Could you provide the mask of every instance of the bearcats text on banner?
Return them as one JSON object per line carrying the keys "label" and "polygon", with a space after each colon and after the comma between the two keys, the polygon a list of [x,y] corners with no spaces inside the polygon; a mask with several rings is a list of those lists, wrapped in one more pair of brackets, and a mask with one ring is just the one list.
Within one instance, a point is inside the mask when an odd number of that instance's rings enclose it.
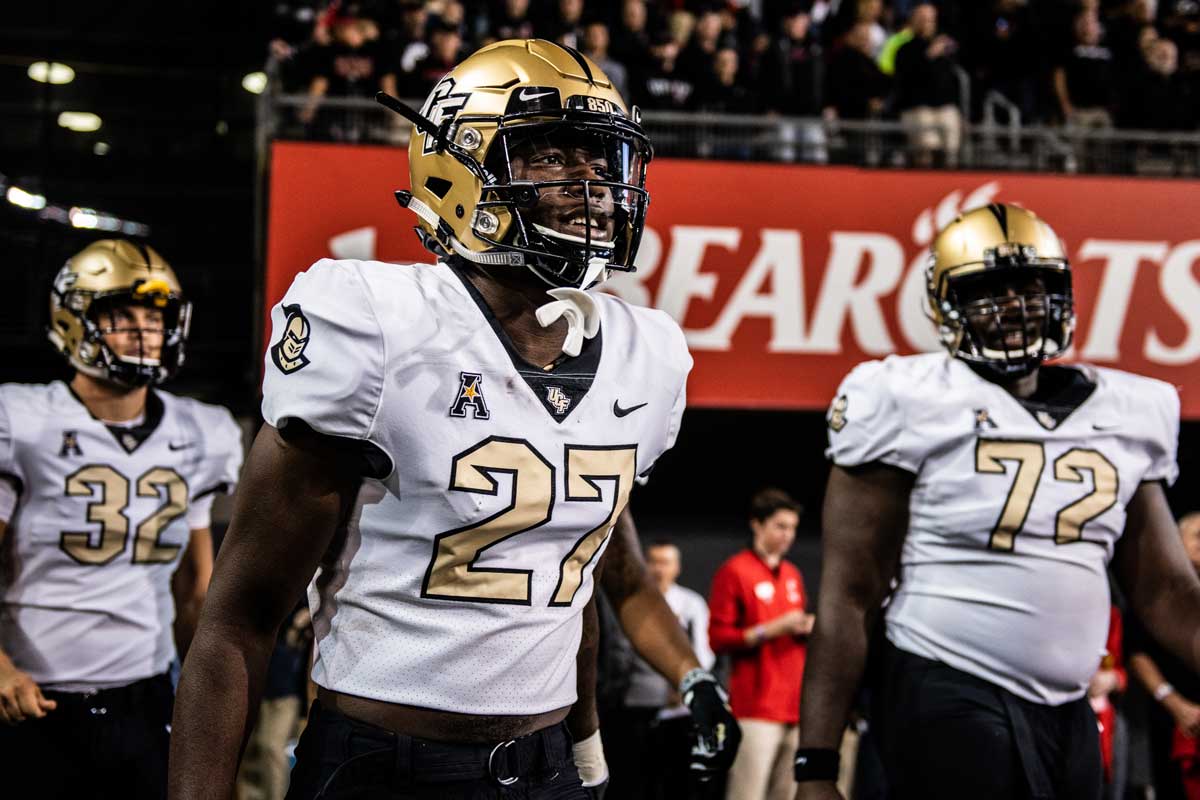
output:
{"label": "bearcats text on banner", "polygon": [[[933,327],[925,316],[923,275],[928,247],[936,230],[962,210],[995,201],[1020,203],[1044,217],[1064,240],[1073,265],[1078,321],[1073,360],[1115,367],[1166,380],[1182,388],[1184,416],[1200,419],[1200,182],[1119,177],[1043,176],[1009,173],[925,172],[661,159],[648,168],[651,202],[636,274],[615,276],[605,288],[631,301],[668,311],[683,327],[696,362],[689,384],[689,403],[695,406],[824,410],[844,374],[861,360],[937,348]],[[295,274],[324,256],[429,263],[432,259],[414,235],[415,216],[397,206],[391,194],[408,183],[407,152],[400,148],[276,142],[272,151],[267,252],[266,303],[278,303]]]}

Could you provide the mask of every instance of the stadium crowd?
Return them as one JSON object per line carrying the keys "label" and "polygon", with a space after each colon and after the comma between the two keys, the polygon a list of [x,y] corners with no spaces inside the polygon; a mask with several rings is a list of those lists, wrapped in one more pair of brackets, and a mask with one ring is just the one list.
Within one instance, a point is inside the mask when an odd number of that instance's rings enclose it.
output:
{"label": "stadium crowd", "polygon": [[830,119],[894,118],[942,128],[950,151],[959,134],[961,105],[978,119],[984,98],[996,91],[1020,111],[1022,121],[1088,127],[1179,130],[1197,126],[1195,96],[1200,73],[1200,4],[1186,0],[1003,0],[925,3],[905,0],[624,0],[609,3],[581,0],[335,0],[329,4],[305,2],[278,5],[279,37],[271,43],[271,54],[280,62],[283,91],[309,94],[313,100],[300,116],[311,122],[322,97],[369,96],[379,89],[410,98],[421,98],[467,53],[497,39],[540,36],[583,51],[606,70],[624,96],[646,109],[826,117]]}

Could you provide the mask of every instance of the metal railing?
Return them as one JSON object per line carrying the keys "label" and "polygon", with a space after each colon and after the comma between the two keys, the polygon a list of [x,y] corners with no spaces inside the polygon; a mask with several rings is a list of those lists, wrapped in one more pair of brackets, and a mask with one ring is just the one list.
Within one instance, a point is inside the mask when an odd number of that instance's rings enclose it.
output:
{"label": "metal railing", "polygon": [[[1074,173],[1134,174],[1187,177],[1200,177],[1200,132],[1165,132],[1023,124],[1018,108],[994,91],[983,100],[981,121],[972,123],[957,115],[960,146],[951,153],[945,145],[947,132],[941,125],[884,119],[850,120],[764,115],[724,115],[682,112],[644,111],[643,123],[658,156],[795,163],[846,164],[880,168],[927,167]],[[411,125],[367,98],[326,98],[321,101],[313,119],[301,122],[301,112],[311,103],[305,95],[265,95],[261,96],[258,119],[260,149],[274,138],[407,145]]]}

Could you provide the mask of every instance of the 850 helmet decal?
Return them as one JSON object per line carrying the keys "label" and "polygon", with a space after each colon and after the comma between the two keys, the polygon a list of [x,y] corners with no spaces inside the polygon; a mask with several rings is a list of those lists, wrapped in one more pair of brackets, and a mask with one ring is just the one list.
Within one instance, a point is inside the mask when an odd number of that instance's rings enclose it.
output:
{"label": "850 helmet decal", "polygon": [[1071,344],[1075,321],[1070,266],[1061,242],[1051,227],[1031,212],[1011,204],[992,204],[962,213],[939,233],[932,246],[926,273],[928,313],[938,327],[939,338],[952,356],[983,366],[1001,376],[1015,377],[1029,373],[1044,361],[1063,355]]}
{"label": "850 helmet decal", "polygon": [[454,254],[479,264],[527,267],[549,285],[585,288],[603,279],[608,270],[632,271],[649,201],[644,178],[653,152],[640,125],[636,107],[630,112],[603,72],[575,50],[541,40],[509,40],[483,48],[460,64],[435,87],[419,113],[385,94],[378,100],[416,125],[409,151],[412,190],[396,193],[401,204],[418,214],[423,243],[438,255]]}
{"label": "850 helmet decal", "polygon": [[[67,261],[57,274],[50,295],[50,320],[47,330],[49,340],[77,371],[125,386],[138,386],[161,383],[175,374],[184,362],[186,341],[190,326],[191,304],[184,299],[178,279],[169,264],[152,248],[122,240],[108,239],[93,243]],[[120,355],[105,343],[105,335],[116,331],[111,322],[115,309],[127,305],[139,305],[158,310],[162,315],[161,351],[156,358],[142,348],[137,356]],[[142,329],[133,329],[141,337]]]}

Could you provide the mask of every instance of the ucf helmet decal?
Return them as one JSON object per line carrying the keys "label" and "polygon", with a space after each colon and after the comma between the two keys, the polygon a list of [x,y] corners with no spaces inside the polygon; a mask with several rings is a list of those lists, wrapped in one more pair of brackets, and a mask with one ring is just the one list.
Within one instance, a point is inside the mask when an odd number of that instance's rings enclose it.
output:
{"label": "ucf helmet decal", "polygon": [[287,317],[281,338],[271,346],[270,351],[272,360],[279,370],[286,375],[299,370],[311,362],[304,353],[311,331],[309,322],[298,304],[283,305],[282,309]]}

